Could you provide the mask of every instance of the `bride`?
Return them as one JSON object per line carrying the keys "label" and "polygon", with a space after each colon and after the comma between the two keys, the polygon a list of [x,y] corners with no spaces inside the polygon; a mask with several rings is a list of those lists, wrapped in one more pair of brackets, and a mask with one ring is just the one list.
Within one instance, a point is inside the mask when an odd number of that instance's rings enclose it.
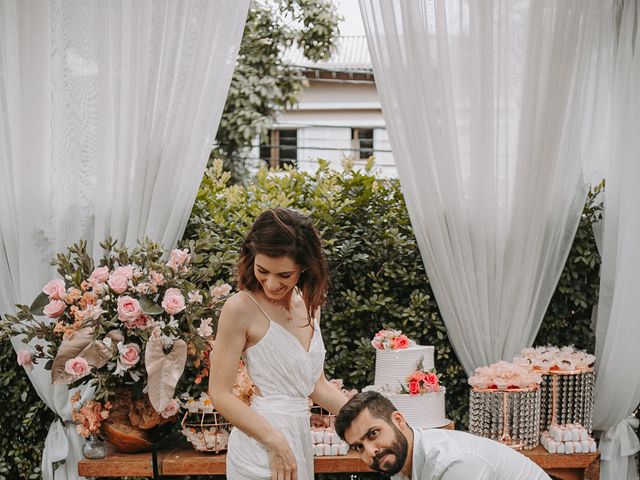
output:
{"label": "bride", "polygon": [[[226,474],[229,479],[313,480],[314,476],[312,443],[309,421],[308,397],[335,415],[347,401],[346,397],[326,380],[323,370],[325,350],[319,326],[321,305],[325,302],[328,280],[328,269],[319,234],[308,217],[289,209],[269,209],[258,217],[243,243],[236,269],[236,278],[239,292],[227,300],[220,315],[214,348],[211,355],[211,371],[209,393],[217,410],[236,427],[231,434],[228,448]],[[232,391],[240,358],[244,361],[257,389],[250,408],[233,395]]]}

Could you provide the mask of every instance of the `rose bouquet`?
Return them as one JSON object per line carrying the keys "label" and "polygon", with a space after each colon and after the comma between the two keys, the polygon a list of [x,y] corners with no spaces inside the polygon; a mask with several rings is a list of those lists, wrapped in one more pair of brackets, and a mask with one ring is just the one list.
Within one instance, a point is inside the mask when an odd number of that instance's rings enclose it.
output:
{"label": "rose bouquet", "polygon": [[403,389],[405,393],[409,393],[411,395],[418,395],[426,393],[437,392],[439,391],[439,381],[438,377],[434,371],[428,371],[416,370],[406,378],[406,385],[403,385]]}
{"label": "rose bouquet", "polygon": [[371,343],[376,350],[395,350],[408,348],[416,344],[410,340],[399,330],[385,329],[376,333]]}
{"label": "rose bouquet", "polygon": [[[104,253],[97,266],[87,252],[84,240],[70,247],[66,254],[58,254],[54,262],[61,277],[50,280],[30,307],[19,305],[17,315],[7,315],[0,326],[6,335],[22,334],[26,348],[18,353],[18,362],[28,368],[35,362],[45,361],[45,369],[50,370],[52,383],[74,386],[87,384],[95,388],[95,401],[102,404],[92,406],[104,421],[106,415],[113,417],[124,402],[128,411],[122,416],[128,416],[134,426],[150,429],[176,414],[179,403],[176,398],[176,389],[187,365],[189,372],[187,385],[177,391],[188,391],[208,375],[208,358],[216,319],[223,303],[232,288],[225,284],[210,289],[197,289],[198,272],[191,268],[191,253],[186,249],[174,249],[165,260],[165,253],[158,244],[145,240],[132,250],[116,246],[116,241],[109,239],[100,244]],[[133,387],[130,397],[120,394],[123,386]],[[110,400],[113,405],[110,411],[106,406]]]}

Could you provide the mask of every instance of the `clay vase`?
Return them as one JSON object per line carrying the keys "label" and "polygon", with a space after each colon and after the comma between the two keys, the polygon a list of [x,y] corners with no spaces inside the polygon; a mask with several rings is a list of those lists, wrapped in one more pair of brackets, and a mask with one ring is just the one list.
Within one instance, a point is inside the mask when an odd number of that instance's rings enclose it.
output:
{"label": "clay vase", "polygon": [[134,453],[148,451],[172,429],[177,417],[164,418],[157,413],[150,403],[146,395],[135,399],[134,391],[129,388],[118,389],[115,399],[111,400],[112,406],[109,418],[103,422],[101,429],[103,438],[114,446],[118,452],[127,453]]}

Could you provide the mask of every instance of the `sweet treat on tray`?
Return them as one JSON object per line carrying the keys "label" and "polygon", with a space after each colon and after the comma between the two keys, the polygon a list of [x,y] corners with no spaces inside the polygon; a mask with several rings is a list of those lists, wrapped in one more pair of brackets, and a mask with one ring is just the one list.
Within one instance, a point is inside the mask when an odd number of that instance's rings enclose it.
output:
{"label": "sweet treat on tray", "polygon": [[418,345],[397,330],[381,330],[375,336],[371,343],[376,350],[376,357],[374,385],[366,387],[362,391],[373,390],[383,394],[397,407],[410,425],[416,428],[435,428],[445,426],[450,422],[445,415],[445,389],[440,383],[434,367],[434,347]]}

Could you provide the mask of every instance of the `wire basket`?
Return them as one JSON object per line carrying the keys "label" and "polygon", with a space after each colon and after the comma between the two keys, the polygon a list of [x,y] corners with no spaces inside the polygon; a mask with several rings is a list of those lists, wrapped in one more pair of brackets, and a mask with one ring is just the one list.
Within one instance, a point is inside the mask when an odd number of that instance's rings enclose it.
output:
{"label": "wire basket", "polygon": [[470,393],[470,408],[469,429],[471,433],[498,441],[517,450],[526,449],[531,449],[538,445],[540,434],[540,390],[537,386],[526,389],[501,390],[489,389],[472,389]]}
{"label": "wire basket", "polygon": [[200,412],[186,412],[181,422],[182,432],[187,438],[196,450],[206,452],[219,453],[227,450],[229,437],[232,426],[218,411],[214,410],[210,413]]}
{"label": "wire basket", "polygon": [[579,424],[586,428],[589,434],[592,432],[592,422],[594,398],[595,376],[592,368],[584,370],[568,371],[555,371],[543,372],[543,381],[541,385],[541,408],[540,431],[548,430],[553,425]]}
{"label": "wire basket", "polygon": [[311,427],[335,428],[335,415],[331,414],[326,410],[319,406],[314,404],[310,408],[310,421]]}

